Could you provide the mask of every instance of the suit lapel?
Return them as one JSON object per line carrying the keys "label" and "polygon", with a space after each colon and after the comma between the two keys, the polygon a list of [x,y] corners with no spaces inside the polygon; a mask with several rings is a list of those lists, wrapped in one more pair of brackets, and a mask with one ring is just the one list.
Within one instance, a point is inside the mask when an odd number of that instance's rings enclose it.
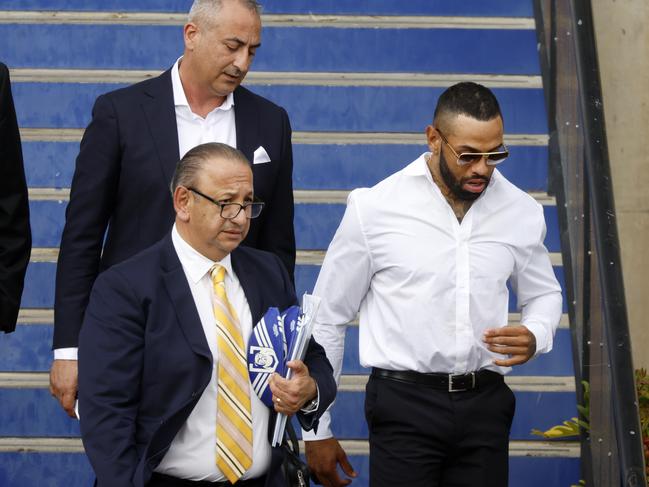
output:
{"label": "suit lapel", "polygon": [[168,234],[163,245],[162,272],[163,281],[170,298],[170,302],[175,310],[178,322],[188,342],[195,353],[204,356],[212,362],[212,355],[206,340],[205,335],[185,273],[174,249],[170,234]]}
{"label": "suit lapel", "polygon": [[258,146],[259,136],[259,119],[254,100],[249,91],[239,86],[234,92],[236,139],[237,147],[248,159],[252,164],[254,153]]}
{"label": "suit lapel", "polygon": [[151,80],[144,88],[145,97],[142,106],[145,113],[149,131],[155,146],[166,185],[171,181],[177,163],[180,158],[173,92],[171,77],[171,70],[167,70],[160,76]]}
{"label": "suit lapel", "polygon": [[265,310],[262,310],[263,301],[262,296],[262,287],[263,283],[254,266],[250,265],[246,258],[245,254],[241,253],[238,248],[231,253],[231,259],[233,270],[239,280],[242,287],[251,312],[253,326],[258,322]]}

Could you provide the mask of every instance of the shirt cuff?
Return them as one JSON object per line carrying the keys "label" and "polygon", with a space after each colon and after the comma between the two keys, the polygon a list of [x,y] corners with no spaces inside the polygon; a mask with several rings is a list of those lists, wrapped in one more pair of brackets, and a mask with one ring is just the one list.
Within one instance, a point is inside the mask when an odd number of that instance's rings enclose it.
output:
{"label": "shirt cuff", "polygon": [[307,431],[302,428],[302,437],[304,441],[314,441],[332,438],[333,436],[330,425],[331,419],[329,411],[325,411],[319,419],[318,429],[317,433],[313,430]]}
{"label": "shirt cuff", "polygon": [[531,322],[521,323],[534,335],[536,342],[536,350],[534,356],[535,357],[541,354],[549,352],[552,350],[553,343],[552,336],[548,334],[547,330],[541,323],[533,321],[529,321]]}
{"label": "shirt cuff", "polygon": [[319,388],[316,382],[316,388],[317,392],[316,397],[309,402],[305,404],[305,405],[300,411],[305,414],[311,414],[317,411],[317,410],[319,406],[319,398],[320,400],[319,392]]}
{"label": "shirt cuff", "polygon": [[66,348],[54,349],[54,359],[57,360],[74,360],[74,361],[78,360],[78,348],[74,347],[75,348]]}

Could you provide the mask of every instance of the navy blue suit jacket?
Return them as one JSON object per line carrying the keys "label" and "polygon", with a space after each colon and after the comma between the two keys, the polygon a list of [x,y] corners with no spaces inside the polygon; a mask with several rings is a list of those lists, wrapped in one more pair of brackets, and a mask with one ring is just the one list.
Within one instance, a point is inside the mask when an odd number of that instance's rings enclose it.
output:
{"label": "navy blue suit jacket", "polygon": [[[168,449],[172,440],[183,425],[209,382],[213,369],[212,358],[185,274],[169,235],[159,243],[101,274],[95,282],[80,335],[79,360],[79,403],[83,443],[97,477],[97,485],[101,487],[144,486]],[[283,309],[297,302],[292,283],[282,263],[274,254],[240,246],[232,254],[232,267],[242,286],[251,310],[253,323],[257,323],[268,307],[274,306]],[[312,339],[304,361],[319,387],[320,403],[316,413],[309,415],[298,414],[299,422],[308,429],[317,426],[317,420],[334,399],[336,388],[331,367],[322,348]],[[282,449],[274,448],[266,486],[282,485]],[[271,428],[275,417],[274,412],[271,416]]]}
{"label": "navy blue suit jacket", "polygon": [[[98,97],[93,109],[92,119],[83,136],[72,183],[57,268],[55,302],[55,322],[53,348],[76,347],[85,309],[93,283],[99,273],[159,241],[170,229],[175,217],[169,187],[179,156],[179,148],[170,69],[160,76]],[[266,203],[259,218],[252,220],[249,233],[243,244],[273,252],[281,258],[292,277],[295,263],[295,241],[293,225],[292,160],[291,130],[287,114],[284,109],[240,86],[234,93],[237,146],[252,163],[255,149],[262,145],[270,156],[271,162],[253,165],[255,195]]]}

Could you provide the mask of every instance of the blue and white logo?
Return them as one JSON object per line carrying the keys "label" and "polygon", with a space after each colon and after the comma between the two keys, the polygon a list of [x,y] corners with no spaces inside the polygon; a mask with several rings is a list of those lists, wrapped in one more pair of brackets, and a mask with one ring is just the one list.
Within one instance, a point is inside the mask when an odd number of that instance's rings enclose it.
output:
{"label": "blue and white logo", "polygon": [[274,372],[284,374],[285,352],[285,338],[282,318],[277,308],[269,308],[260,321],[254,326],[248,347],[248,366],[250,380],[254,391],[267,407],[272,407],[272,394],[268,386],[270,378]]}

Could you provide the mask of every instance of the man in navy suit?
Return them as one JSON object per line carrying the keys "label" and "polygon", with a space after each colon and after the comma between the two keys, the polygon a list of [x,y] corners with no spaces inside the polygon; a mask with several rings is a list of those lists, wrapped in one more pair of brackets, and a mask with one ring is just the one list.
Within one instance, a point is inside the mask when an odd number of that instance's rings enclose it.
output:
{"label": "man in navy suit", "polygon": [[57,267],[53,347],[55,360],[50,375],[51,391],[71,417],[77,386],[77,341],[92,284],[99,273],[156,242],[167,232],[175,216],[167,189],[177,161],[191,148],[204,142],[221,142],[239,148],[254,165],[255,192],[266,204],[263,214],[253,222],[244,244],[273,252],[279,256],[292,278],[295,260],[295,241],[293,225],[292,164],[291,129],[285,110],[239,86],[246,75],[261,41],[259,7],[254,0],[195,0],[184,28],[184,54],[171,68],[159,77],[100,96],[95,103],[92,120],[83,137],[71,189]]}
{"label": "man in navy suit", "polygon": [[[291,280],[280,259],[272,253],[241,246],[253,217],[258,216],[262,204],[253,198],[253,175],[245,155],[223,144],[210,143],[193,148],[181,161],[172,182],[175,223],[170,234],[146,250],[102,273],[94,284],[80,334],[79,353],[79,408],[83,443],[98,480],[97,485],[109,487],[134,486],[164,487],[206,485],[253,487],[286,485],[281,469],[282,449],[270,447],[269,437],[276,415],[255,396],[246,372],[240,382],[250,392],[253,442],[252,466],[240,473],[244,476],[233,480],[215,460],[222,449],[215,436],[226,409],[221,403],[232,396],[222,388],[221,373],[233,370],[221,348],[223,336],[211,277],[216,267],[225,269],[225,292],[245,343],[253,326],[270,306],[284,309],[297,301]],[[289,381],[276,375],[269,381],[276,413],[296,414],[302,426],[312,430],[335,396],[335,383],[330,365],[321,347],[312,339],[304,361],[288,362],[295,374]]]}
{"label": "man in navy suit", "polygon": [[8,333],[14,331],[19,310],[25,275],[31,252],[31,235],[30,231],[28,197],[19,132],[12,96],[8,68],[0,62],[0,330]]}

